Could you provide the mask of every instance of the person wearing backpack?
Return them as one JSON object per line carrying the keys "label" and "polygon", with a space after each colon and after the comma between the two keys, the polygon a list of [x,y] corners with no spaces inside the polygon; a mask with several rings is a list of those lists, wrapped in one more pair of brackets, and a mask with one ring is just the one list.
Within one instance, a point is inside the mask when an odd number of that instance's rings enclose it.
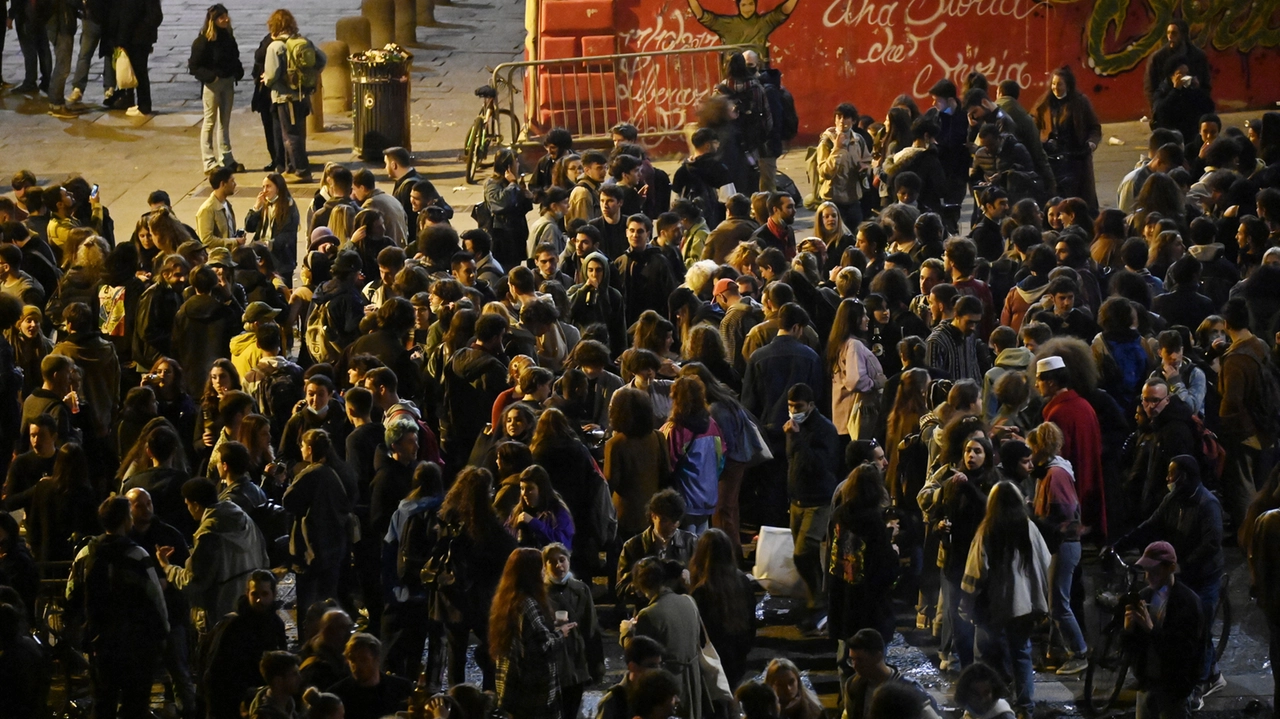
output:
{"label": "person wearing backpack", "polygon": [[384,657],[387,669],[400,676],[417,676],[421,670],[422,647],[429,641],[428,656],[435,669],[428,668],[430,689],[436,690],[443,656],[443,625],[432,620],[430,588],[422,583],[422,570],[443,543],[439,542],[441,528],[437,512],[443,500],[443,488],[438,464],[422,463],[414,470],[408,495],[400,501],[391,518],[382,542],[382,582],[384,606],[380,635],[385,643]]}
{"label": "person wearing backpack", "polygon": [[1197,446],[1198,437],[1190,408],[1182,399],[1172,393],[1169,385],[1163,378],[1148,378],[1141,390],[1141,399],[1136,416],[1138,428],[1127,443],[1132,459],[1126,483],[1126,504],[1130,509],[1130,520],[1134,525],[1149,517],[1166,495],[1166,479],[1168,466],[1173,457],[1186,452],[1188,448]]}
{"label": "person wearing backpack", "polygon": [[347,249],[339,253],[331,267],[332,279],[316,289],[307,321],[305,333],[305,348],[312,362],[323,362],[336,363],[340,358],[343,349],[355,342],[360,336],[360,322],[365,316],[364,307],[368,303],[360,291],[359,278],[362,271],[362,263],[358,253]]}
{"label": "person wearing backpack", "polygon": [[[737,107],[737,118],[733,121],[738,130],[741,149],[747,154],[749,165],[755,165],[754,172],[748,172],[753,178],[758,176],[758,161],[773,130],[774,122],[770,109],[765,89],[758,79],[750,70],[743,52],[735,52],[728,58],[726,78],[716,87],[716,92],[726,97]],[[745,186],[738,189],[744,191],[751,189]]]}
{"label": "person wearing backpack", "polygon": [[1280,405],[1280,393],[1271,363],[1267,343],[1255,336],[1249,326],[1250,312],[1245,298],[1232,298],[1225,307],[1222,315],[1226,321],[1228,337],[1231,343],[1220,362],[1218,389],[1221,399],[1219,414],[1222,443],[1226,452],[1226,466],[1223,473],[1221,487],[1224,511],[1231,526],[1243,521],[1255,493],[1255,472],[1260,453],[1275,442],[1277,431],[1277,409]]}
{"label": "person wearing backpack", "polygon": [[66,590],[69,611],[85,617],[85,647],[89,656],[95,714],[102,716],[113,715],[117,706],[124,717],[147,716],[155,664],[162,655],[162,644],[169,632],[169,618],[154,560],[128,536],[131,520],[129,500],[122,496],[112,496],[98,507],[98,517],[106,532],[92,539],[75,557]]}
{"label": "person wearing backpack", "polygon": [[[690,140],[694,153],[680,164],[673,178],[672,188],[681,199],[691,202],[701,213],[709,227],[718,225],[724,218],[724,205],[721,199],[720,188],[733,187],[728,171],[718,157],[718,138],[714,130],[704,127],[694,132]],[[686,246],[684,253],[687,266],[700,259],[705,242],[692,247]]]}
{"label": "person wearing backpack", "polygon": [[310,97],[327,62],[325,54],[308,39],[300,35],[297,23],[292,13],[280,8],[270,15],[267,25],[273,40],[267,51],[262,82],[270,88],[273,106],[277,114],[276,131],[277,157],[283,162],[286,179],[292,182],[309,182],[311,178],[306,147],[305,119],[311,110]]}

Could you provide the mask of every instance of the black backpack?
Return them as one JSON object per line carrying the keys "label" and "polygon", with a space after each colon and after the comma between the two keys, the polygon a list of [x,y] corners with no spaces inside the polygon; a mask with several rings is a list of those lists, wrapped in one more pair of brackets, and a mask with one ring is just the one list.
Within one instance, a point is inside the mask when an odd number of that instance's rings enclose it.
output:
{"label": "black backpack", "polygon": [[430,554],[426,559],[419,574],[422,588],[435,593],[447,600],[456,608],[463,608],[471,583],[470,573],[464,558],[471,541],[462,525],[437,520],[435,538]]}
{"label": "black backpack", "polygon": [[287,566],[289,559],[289,532],[292,522],[291,515],[279,504],[271,499],[248,512],[250,518],[261,533],[271,567]]}
{"label": "black backpack", "polygon": [[793,140],[798,134],[799,126],[799,120],[793,95],[784,87],[778,86],[778,92],[781,108],[781,115],[777,118],[778,130],[781,138],[784,142]]}
{"label": "black backpack", "polygon": [[416,589],[422,586],[422,570],[433,557],[433,552],[440,533],[440,524],[435,505],[410,515],[405,521],[400,533],[396,559],[396,569],[397,577],[401,585],[410,589]]}
{"label": "black backpack", "polygon": [[293,367],[271,367],[265,370],[260,362],[258,368],[265,378],[258,384],[257,398],[261,411],[272,423],[273,437],[278,437],[293,412],[294,407],[303,399],[302,380],[300,369],[296,373]]}
{"label": "black backpack", "polygon": [[493,214],[485,200],[473,204],[470,215],[478,228],[488,233],[492,234],[493,225],[494,219]]}

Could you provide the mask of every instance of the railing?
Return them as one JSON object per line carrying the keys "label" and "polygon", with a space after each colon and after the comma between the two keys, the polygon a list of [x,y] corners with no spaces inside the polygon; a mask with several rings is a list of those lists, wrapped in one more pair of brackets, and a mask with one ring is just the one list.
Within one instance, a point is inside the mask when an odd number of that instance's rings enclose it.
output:
{"label": "railing", "polygon": [[[642,139],[656,141],[683,134],[685,125],[695,121],[697,107],[722,79],[722,58],[731,52],[750,49],[750,45],[720,45],[645,53],[627,53],[586,57],[502,63],[493,69],[491,85],[499,90],[499,104],[523,116],[523,129],[516,141],[517,146],[532,144],[530,139],[558,126],[571,130],[577,143],[608,142],[611,128],[619,122],[629,122],[637,127]],[[522,110],[516,103],[515,92],[520,85],[526,90]]]}

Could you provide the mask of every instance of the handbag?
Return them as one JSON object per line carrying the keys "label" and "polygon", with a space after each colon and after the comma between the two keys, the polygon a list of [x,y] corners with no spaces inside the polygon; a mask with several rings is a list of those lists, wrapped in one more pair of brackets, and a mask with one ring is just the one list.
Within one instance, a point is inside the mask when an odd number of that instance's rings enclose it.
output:
{"label": "handbag", "polygon": [[124,90],[136,88],[139,84],[131,62],[127,54],[122,48],[116,48],[113,55],[113,64],[115,68],[117,89]]}
{"label": "handbag", "polygon": [[744,411],[743,416],[743,433],[746,447],[750,448],[750,457],[745,464],[749,467],[756,466],[773,460],[773,455],[758,426],[754,419]]}
{"label": "handbag", "polygon": [[[698,661],[703,680],[703,684],[712,702],[729,703],[733,702],[733,695],[721,660],[715,648],[699,615],[699,620],[702,642]],[[690,602],[694,604],[696,612],[696,603],[694,599],[686,595]]]}

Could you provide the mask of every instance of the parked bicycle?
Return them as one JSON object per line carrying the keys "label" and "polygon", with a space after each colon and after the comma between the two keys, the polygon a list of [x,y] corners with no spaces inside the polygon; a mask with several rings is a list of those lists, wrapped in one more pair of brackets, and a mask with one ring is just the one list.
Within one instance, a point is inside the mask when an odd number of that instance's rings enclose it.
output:
{"label": "parked bicycle", "polygon": [[[485,85],[475,89],[475,95],[482,99],[482,106],[469,131],[464,146],[464,163],[466,167],[466,181],[470,184],[476,184],[481,167],[491,166],[490,153],[500,148],[510,146],[520,132],[520,121],[510,109],[498,107],[498,88],[493,85]],[[511,137],[505,137],[502,130],[505,119],[512,131]],[[497,76],[496,81],[498,85],[511,86],[507,80]]]}
{"label": "parked bicycle", "polygon": [[[1126,608],[1140,601],[1139,593],[1146,584],[1143,569],[1128,563],[1113,549],[1102,557],[1102,571],[1099,578],[1099,586],[1094,598],[1099,617],[1103,618],[1097,640],[1089,654],[1089,662],[1084,677],[1083,708],[1100,715],[1115,706],[1123,690],[1130,667],[1120,647]],[[1210,630],[1216,659],[1221,660],[1230,638],[1233,614],[1229,596],[1230,588],[1230,576],[1224,572],[1221,581],[1220,598]]]}

